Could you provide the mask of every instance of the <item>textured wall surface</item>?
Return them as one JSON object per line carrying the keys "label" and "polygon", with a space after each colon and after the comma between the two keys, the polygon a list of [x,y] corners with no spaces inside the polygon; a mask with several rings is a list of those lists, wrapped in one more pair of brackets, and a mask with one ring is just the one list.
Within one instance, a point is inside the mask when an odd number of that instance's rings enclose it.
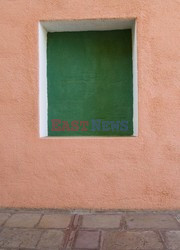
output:
{"label": "textured wall surface", "polygon": [[[179,132],[180,78],[180,34],[179,30],[180,26],[180,0],[54,0],[0,0],[0,115],[0,207],[31,207],[74,208],[159,209],[175,209],[180,208],[180,159],[179,150],[180,136]],[[122,18],[136,17],[138,28],[139,126],[139,136],[134,138],[98,139],[62,139],[39,139],[38,88],[38,20],[65,19]]]}

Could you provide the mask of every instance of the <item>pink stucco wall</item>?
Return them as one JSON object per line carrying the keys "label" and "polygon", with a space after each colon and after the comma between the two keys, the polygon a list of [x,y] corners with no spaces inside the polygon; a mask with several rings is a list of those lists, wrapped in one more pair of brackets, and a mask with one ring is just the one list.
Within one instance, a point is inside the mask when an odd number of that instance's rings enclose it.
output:
{"label": "pink stucco wall", "polygon": [[[180,208],[180,123],[180,84],[180,34],[179,30],[180,26],[180,0],[174,0],[21,0],[0,0],[0,136],[0,207],[88,208],[121,209],[175,209]],[[138,28],[138,62],[139,106],[139,136],[132,138],[106,139],[39,139],[38,88],[38,20],[68,19],[121,18],[136,17]]]}

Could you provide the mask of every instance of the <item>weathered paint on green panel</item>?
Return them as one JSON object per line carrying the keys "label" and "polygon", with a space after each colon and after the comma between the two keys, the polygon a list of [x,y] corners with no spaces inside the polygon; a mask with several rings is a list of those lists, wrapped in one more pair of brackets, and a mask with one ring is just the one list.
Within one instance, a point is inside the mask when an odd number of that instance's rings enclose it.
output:
{"label": "weathered paint on green panel", "polygon": [[[97,31],[75,32],[68,32],[48,33],[47,60],[48,92],[48,136],[125,136],[133,134],[133,93],[132,70],[132,39],[131,30],[115,30],[113,31]],[[128,121],[128,131],[91,131],[91,119],[101,119],[104,121],[119,121],[123,120]],[[83,121],[89,121],[88,131],[62,131],[52,131],[52,119],[59,119],[70,123],[74,120]]]}

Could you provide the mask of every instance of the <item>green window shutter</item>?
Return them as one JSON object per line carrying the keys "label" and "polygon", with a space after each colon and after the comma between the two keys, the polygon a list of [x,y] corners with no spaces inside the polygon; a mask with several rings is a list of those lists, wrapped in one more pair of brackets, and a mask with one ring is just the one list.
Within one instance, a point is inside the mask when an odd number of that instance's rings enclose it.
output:
{"label": "green window shutter", "polygon": [[[73,32],[62,32],[48,33],[47,42],[47,67],[48,89],[48,136],[129,136],[133,135],[133,90],[132,67],[132,37],[131,30],[115,30],[113,31],[95,31]],[[71,130],[71,121],[78,121],[79,131],[52,131],[52,120],[60,118],[61,122],[60,127],[63,125],[62,121],[67,121]],[[80,121],[88,121],[87,131],[81,131]],[[115,126],[119,123],[119,129]],[[99,124],[102,129],[98,129]],[[97,126],[95,130],[95,122]]]}

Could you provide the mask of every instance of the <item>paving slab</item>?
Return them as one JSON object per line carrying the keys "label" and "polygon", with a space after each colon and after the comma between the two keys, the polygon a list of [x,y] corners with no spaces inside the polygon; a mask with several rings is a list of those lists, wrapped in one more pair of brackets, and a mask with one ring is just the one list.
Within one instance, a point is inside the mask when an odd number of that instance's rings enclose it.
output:
{"label": "paving slab", "polygon": [[41,237],[41,238],[38,244],[37,249],[48,249],[48,248],[52,250],[58,249],[62,247],[63,243],[64,233],[62,231],[58,230],[46,230]]}
{"label": "paving slab", "polygon": [[180,250],[180,213],[168,211],[167,213],[159,212],[135,212],[137,211],[117,212],[86,213],[79,212],[71,214],[71,212],[51,211],[38,210],[38,212],[21,210],[9,212],[9,210],[4,209],[0,214],[0,250],[33,250],[101,250],[165,250]]}
{"label": "paving slab", "polygon": [[151,250],[163,250],[164,248],[159,236],[154,232],[150,231],[140,232],[121,232],[115,231],[113,232],[107,232],[103,234],[103,239],[102,250]]}
{"label": "paving slab", "polygon": [[9,248],[0,248],[0,250],[34,250],[36,248],[30,248],[32,249],[26,248],[13,248],[15,247],[11,248],[7,247]]}
{"label": "paving slab", "polygon": [[166,232],[165,237],[166,235],[165,240],[166,242],[169,250],[180,250],[180,231],[168,231],[170,232]]}
{"label": "paving slab", "polygon": [[20,248],[18,247],[25,248],[34,248],[40,238],[41,232],[35,229],[30,229],[8,228],[4,228],[0,233],[0,245],[1,247],[16,248]]}
{"label": "paving slab", "polygon": [[37,224],[40,219],[41,215],[40,214],[36,214],[32,213],[33,214],[27,213],[18,213],[13,215],[7,220],[6,224],[5,222],[5,227],[17,227],[32,228]]}
{"label": "paving slab", "polygon": [[69,214],[52,214],[48,215],[44,215],[41,220],[38,226],[38,228],[58,228],[62,229],[68,227],[69,224],[71,219],[71,215]]}
{"label": "paving slab", "polygon": [[0,226],[4,224],[3,223],[10,217],[10,214],[8,213],[0,213]]}
{"label": "paving slab", "polygon": [[126,215],[126,220],[128,229],[153,229],[151,228],[160,229],[178,229],[179,227],[178,223],[173,216],[165,214],[164,215],[160,214],[130,214]]}
{"label": "paving slab", "polygon": [[180,224],[180,215],[179,213],[176,217],[177,220]]}
{"label": "paving slab", "polygon": [[121,214],[117,215],[104,215],[100,214],[102,215],[84,215],[83,218],[82,227],[85,228],[111,228],[109,229],[115,228],[119,228],[120,226],[120,221],[122,217],[122,215]]}
{"label": "paving slab", "polygon": [[79,231],[77,237],[75,244],[74,249],[98,249],[99,243],[99,237],[100,235],[98,231]]}

